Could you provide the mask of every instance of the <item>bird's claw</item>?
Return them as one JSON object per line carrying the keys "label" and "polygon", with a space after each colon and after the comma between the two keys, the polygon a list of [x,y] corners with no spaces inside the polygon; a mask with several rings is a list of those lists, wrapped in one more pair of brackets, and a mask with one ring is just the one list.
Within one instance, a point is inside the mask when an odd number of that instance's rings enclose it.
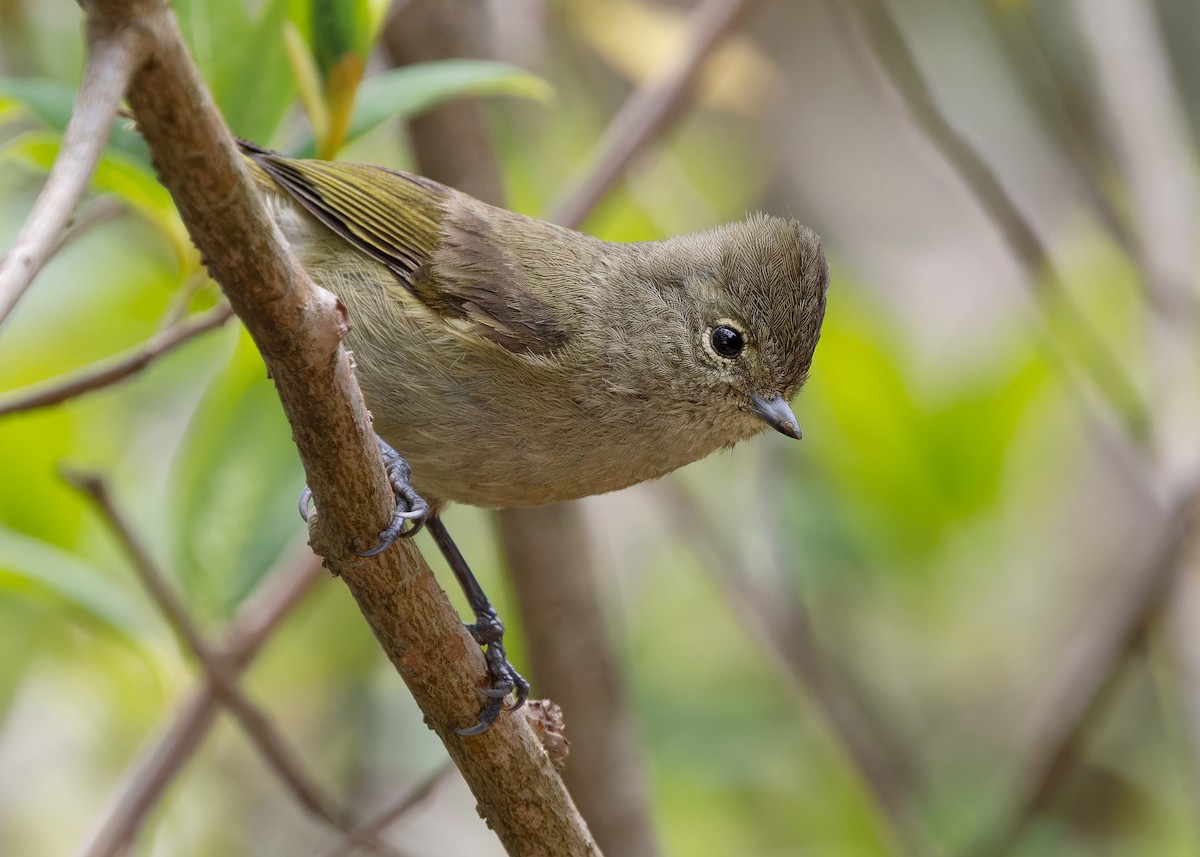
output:
{"label": "bird's claw", "polygon": [[396,490],[396,503],[390,525],[378,534],[380,541],[376,546],[366,551],[355,551],[357,555],[364,557],[374,556],[384,551],[399,539],[412,537],[423,527],[429,516],[430,509],[426,501],[409,489],[404,493]]}
{"label": "bird's claw", "polygon": [[[395,449],[377,436],[383,462],[396,500],[390,524],[378,534],[380,542],[368,551],[356,551],[358,556],[368,557],[377,555],[402,538],[410,538],[422,529],[431,514],[430,506],[411,486],[411,466]],[[311,489],[306,486],[299,496],[299,512],[304,521],[308,521],[313,497]]]}
{"label": "bird's claw", "polygon": [[395,505],[390,523],[379,535],[379,544],[367,551],[355,552],[362,557],[376,556],[402,538],[410,538],[422,529],[431,514],[430,506],[411,486],[411,466],[399,453],[382,439],[378,438],[383,461],[395,498]]}
{"label": "bird's claw", "polygon": [[304,522],[308,522],[313,495],[311,489],[306,485],[299,497],[299,510],[300,516]]}
{"label": "bird's claw", "polygon": [[[529,684],[508,661],[502,639],[505,630],[494,610],[478,617],[476,624],[466,626],[476,641],[483,647],[491,684],[487,687],[478,689],[481,695],[490,699],[488,704],[480,714],[477,722],[470,727],[455,730],[457,734],[464,736],[478,735],[487,730],[504,710],[514,711],[522,707],[528,699],[530,690]],[[515,692],[516,699],[512,705],[506,705],[507,698]]]}

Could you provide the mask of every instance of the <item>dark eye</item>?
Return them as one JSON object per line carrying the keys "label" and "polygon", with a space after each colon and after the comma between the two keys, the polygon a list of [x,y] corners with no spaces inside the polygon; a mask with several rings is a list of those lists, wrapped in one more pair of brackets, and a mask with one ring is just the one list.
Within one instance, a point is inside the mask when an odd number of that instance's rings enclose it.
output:
{"label": "dark eye", "polygon": [[744,348],[744,338],[741,332],[732,327],[725,325],[721,325],[713,328],[710,334],[710,341],[714,351],[720,356],[732,359],[740,355]]}

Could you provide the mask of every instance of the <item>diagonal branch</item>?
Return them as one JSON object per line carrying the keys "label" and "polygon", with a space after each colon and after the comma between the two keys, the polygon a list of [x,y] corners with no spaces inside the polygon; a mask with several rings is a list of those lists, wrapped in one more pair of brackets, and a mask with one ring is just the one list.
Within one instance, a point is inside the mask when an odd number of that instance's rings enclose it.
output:
{"label": "diagonal branch", "polygon": [[900,854],[925,854],[930,849],[909,796],[912,791],[911,773],[888,739],[868,715],[867,710],[845,677],[835,674],[821,652],[804,607],[794,599],[763,591],[739,570],[743,565],[729,541],[721,537],[722,529],[713,525],[693,497],[674,480],[664,480],[655,486],[664,498],[663,507],[669,523],[682,544],[689,545],[712,580],[719,586],[732,613],[757,640],[777,672],[791,688],[803,694],[816,709],[831,737],[840,745],[874,805],[880,828]]}
{"label": "diagonal branch", "polygon": [[[111,799],[108,809],[77,853],[81,857],[115,857],[125,852],[148,815],[180,770],[190,759],[208,733],[220,708],[221,697],[211,676],[206,676],[201,686],[166,719],[168,725],[153,743],[147,745],[127,771],[124,782]],[[302,556],[289,556],[279,569],[271,572],[235,616],[219,649],[235,676],[245,670],[274,630],[323,576],[320,562],[306,546]]]}
{"label": "diagonal branch", "polygon": [[[91,499],[129,557],[139,578],[181,642],[201,662],[208,677],[237,721],[279,777],[308,811],[347,834],[354,829],[355,823],[350,814],[303,772],[299,759],[272,724],[269,717],[241,691],[226,661],[211,648],[151,557],[114,504],[102,479],[94,474],[70,473],[66,479]],[[382,854],[394,853],[381,842],[370,842],[371,847]]]}
{"label": "diagonal branch", "polygon": [[[100,196],[81,205],[62,230],[48,252],[48,256],[54,256],[74,240],[83,236],[95,228],[120,217],[126,213],[127,209],[121,202],[110,196]],[[8,254],[0,258],[0,270],[4,267]]]}
{"label": "diagonal branch", "polygon": [[1139,0],[1075,0],[1075,17],[1092,61],[1097,91],[1105,118],[1106,138],[1126,182],[1138,251],[1130,256],[1140,273],[1148,299],[1147,348],[1152,357],[1151,387],[1155,403],[1155,447],[1160,471],[1168,478],[1200,469],[1200,450],[1194,440],[1200,427],[1200,402],[1195,393],[1199,381],[1200,339],[1194,308],[1198,262],[1194,236],[1200,224],[1200,202],[1192,168],[1193,145],[1181,99],[1173,84],[1167,52],[1153,7]]}
{"label": "diagonal branch", "polygon": [[974,857],[1000,857],[1011,852],[1035,816],[1043,810],[1071,768],[1081,741],[1121,674],[1122,666],[1144,637],[1181,572],[1197,563],[1200,541],[1200,487],[1193,485],[1180,494],[1167,517],[1167,524],[1153,554],[1134,574],[1117,581],[1100,603],[1089,607],[1084,621],[1087,628],[1099,628],[1098,632],[1076,634],[1078,656],[1062,668],[1063,680],[1056,685],[1053,697],[1044,707],[1048,713],[1030,742],[1016,788],[1017,798],[1001,823],[969,853]]}
{"label": "diagonal branch", "polygon": [[1031,22],[1028,5],[987,3],[986,9],[991,18],[999,41],[1007,56],[1008,66],[1021,74],[1020,80],[1034,106],[1051,128],[1079,180],[1084,201],[1092,211],[1097,222],[1109,235],[1117,246],[1131,259],[1137,259],[1141,252],[1138,242],[1123,216],[1105,191],[1103,166],[1093,147],[1087,131],[1081,124],[1078,114],[1054,73],[1047,48],[1039,40]]}
{"label": "diagonal branch", "polygon": [[660,80],[643,86],[627,100],[607,128],[585,178],[563,189],[557,201],[549,207],[549,220],[570,227],[577,227],[646,146],[663,133],[685,107],[708,58],[723,39],[732,33],[753,5],[754,0],[705,0],[692,14],[691,37],[683,56]]}
{"label": "diagonal branch", "polygon": [[344,857],[353,853],[355,849],[362,841],[374,839],[381,835],[387,827],[428,799],[455,769],[451,764],[447,762],[431,771],[405,795],[402,799],[349,832],[345,838],[323,853],[322,857]]}
{"label": "diagonal branch", "polygon": [[504,717],[485,734],[465,739],[453,729],[474,721],[481,703],[476,689],[485,672],[484,658],[416,549],[407,541],[369,559],[354,553],[373,544],[391,516],[393,499],[349,357],[339,342],[347,326],[346,309],[329,293],[316,288],[284,247],[183,44],[175,19],[161,0],[91,0],[86,5],[91,32],[117,32],[133,27],[152,35],[155,47],[152,59],[135,73],[128,98],[160,172],[200,253],[259,348],[279,394],[320,513],[310,521],[312,543],[330,569],[343,578],[383,648],[475,794],[482,815],[511,854],[555,844],[557,854],[593,855],[598,852],[555,770],[523,716]]}
{"label": "diagonal branch", "polygon": [[[1044,314],[1066,308],[1079,340],[1083,369],[1117,412],[1128,409],[1123,437],[1112,434],[1105,420],[1088,421],[1107,461],[1130,491],[1146,499],[1145,523],[1163,533],[1157,555],[1144,565],[1132,567],[1118,576],[1090,609],[1084,627],[1072,637],[1072,647],[1081,654],[1063,666],[1047,716],[1022,754],[1014,803],[1006,817],[972,853],[997,856],[1008,852],[1057,789],[1071,765],[1076,750],[1147,627],[1157,617],[1174,581],[1189,562],[1191,533],[1196,527],[1196,478],[1170,471],[1167,463],[1138,458],[1137,444],[1159,428],[1158,412],[1148,410],[1127,373],[1092,329],[1080,326],[1081,316],[1067,300],[1063,280],[1050,263],[1049,252],[990,166],[942,112],[885,0],[840,0],[838,10],[853,6],[869,35],[876,54],[918,126],[958,172],[1025,267]],[[1152,280],[1145,251],[1134,255],[1152,293],[1151,310],[1161,315],[1171,298]],[[1060,360],[1065,371],[1076,374],[1069,360]],[[1164,507],[1160,498],[1165,494],[1174,499]]]}
{"label": "diagonal branch", "polygon": [[0,325],[3,322],[58,246],[61,238],[87,188],[132,75],[148,54],[151,45],[146,33],[138,27],[129,27],[102,35],[93,32],[93,48],[89,54],[75,108],[65,132],[61,149],[45,185],[12,248],[0,263]]}
{"label": "diagonal branch", "polygon": [[[939,105],[931,87],[886,0],[832,0],[839,19],[866,34],[878,64],[882,67],[917,127],[962,179],[1025,271],[1025,281],[1042,312],[1041,321],[1047,325],[1054,314],[1060,315],[1076,340],[1079,362],[1092,385],[1099,391],[1135,441],[1146,438],[1150,414],[1136,383],[1073,301],[1045,243],[990,164],[968,138],[949,119]],[[1060,344],[1047,334],[1043,340],[1068,370],[1071,363],[1059,354]],[[858,48],[857,38],[850,41]]]}
{"label": "diagonal branch", "polygon": [[156,359],[204,333],[219,327],[233,317],[233,311],[228,305],[222,304],[202,314],[198,314],[165,329],[141,345],[106,360],[92,364],[75,374],[12,392],[0,399],[0,416],[47,407],[120,382],[143,369]]}

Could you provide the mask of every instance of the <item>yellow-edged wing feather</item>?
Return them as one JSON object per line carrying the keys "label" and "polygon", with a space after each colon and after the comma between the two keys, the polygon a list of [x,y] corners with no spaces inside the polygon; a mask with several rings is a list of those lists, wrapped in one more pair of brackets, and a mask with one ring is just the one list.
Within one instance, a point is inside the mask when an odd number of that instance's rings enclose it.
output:
{"label": "yellow-edged wing feather", "polygon": [[436,314],[464,322],[469,330],[514,352],[549,354],[563,345],[573,329],[568,315],[529,291],[509,259],[507,249],[494,240],[487,221],[460,210],[452,228],[447,223],[446,203],[453,191],[427,178],[378,166],[288,158],[245,141],[238,141],[247,157],[313,216],[354,247],[385,265],[410,293]]}
{"label": "yellow-edged wing feather", "polygon": [[[390,268],[402,283],[411,290],[413,277],[435,252],[440,241],[441,203],[447,190],[441,185],[423,177],[379,167],[348,163],[290,159],[241,140],[246,155],[318,220],[360,250]],[[401,180],[383,182],[373,173],[385,172]]]}

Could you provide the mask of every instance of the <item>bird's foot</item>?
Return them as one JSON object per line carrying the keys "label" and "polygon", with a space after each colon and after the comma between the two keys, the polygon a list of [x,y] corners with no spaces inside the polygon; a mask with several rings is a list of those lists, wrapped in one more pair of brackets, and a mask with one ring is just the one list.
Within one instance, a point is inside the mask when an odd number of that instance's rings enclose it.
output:
{"label": "bird's foot", "polygon": [[[379,535],[379,544],[367,551],[355,552],[360,556],[375,556],[388,548],[399,539],[412,537],[423,527],[430,516],[430,506],[411,486],[411,466],[398,452],[377,435],[377,439],[386,471],[394,493],[395,505],[390,523]],[[306,486],[299,498],[299,510],[302,518],[307,522],[312,498],[311,490]]]}
{"label": "bird's foot", "polygon": [[[469,736],[481,734],[493,724],[503,710],[515,711],[523,706],[529,697],[530,685],[508,661],[503,643],[504,627],[495,610],[488,605],[487,609],[478,613],[476,623],[465,626],[483,649],[491,683],[489,687],[480,689],[480,693],[489,698],[488,703],[473,726],[455,730],[458,735]],[[510,706],[505,705],[506,698],[514,692],[516,697],[515,703]]]}
{"label": "bird's foot", "polygon": [[395,504],[391,521],[387,527],[379,533],[380,544],[367,551],[357,552],[359,556],[373,556],[379,554],[401,538],[410,538],[420,531],[430,517],[430,506],[411,486],[411,466],[399,453],[381,438],[377,437],[385,468],[394,493]]}

